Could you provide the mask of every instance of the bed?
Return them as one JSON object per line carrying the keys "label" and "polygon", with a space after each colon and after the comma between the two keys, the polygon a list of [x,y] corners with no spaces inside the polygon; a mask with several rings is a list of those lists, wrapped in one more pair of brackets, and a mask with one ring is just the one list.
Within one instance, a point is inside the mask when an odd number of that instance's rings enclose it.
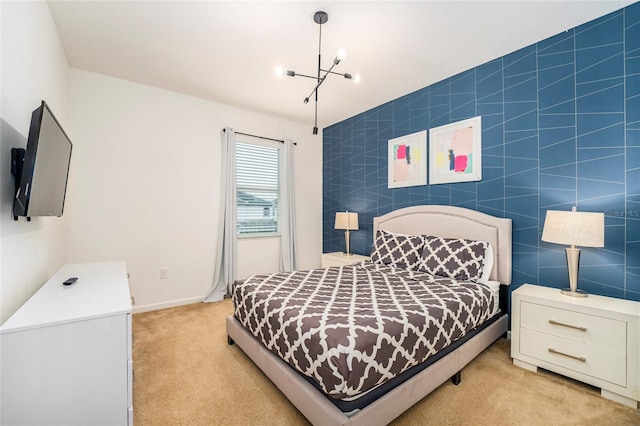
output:
{"label": "bed", "polygon": [[[372,261],[348,266],[256,276],[234,283],[234,315],[227,317],[228,342],[237,344],[313,425],[368,425],[387,424],[450,378],[458,384],[464,366],[506,332],[508,323],[506,304],[506,286],[511,282],[511,221],[464,208],[448,206],[415,206],[397,210],[374,219]],[[439,260],[429,255],[460,241],[464,242],[464,253],[472,253],[464,267]],[[448,268],[453,275],[441,274],[436,268]]]}

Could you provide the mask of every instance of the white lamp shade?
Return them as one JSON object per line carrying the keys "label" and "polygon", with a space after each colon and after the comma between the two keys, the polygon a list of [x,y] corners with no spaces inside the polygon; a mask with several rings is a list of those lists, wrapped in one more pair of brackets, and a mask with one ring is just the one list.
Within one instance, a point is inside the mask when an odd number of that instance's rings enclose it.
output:
{"label": "white lamp shade", "polygon": [[559,244],[587,247],[604,247],[604,213],[547,210],[546,214],[542,237],[542,241]]}
{"label": "white lamp shade", "polygon": [[358,219],[358,214],[351,212],[337,212],[335,219],[335,224],[334,229],[350,230],[359,230]]}

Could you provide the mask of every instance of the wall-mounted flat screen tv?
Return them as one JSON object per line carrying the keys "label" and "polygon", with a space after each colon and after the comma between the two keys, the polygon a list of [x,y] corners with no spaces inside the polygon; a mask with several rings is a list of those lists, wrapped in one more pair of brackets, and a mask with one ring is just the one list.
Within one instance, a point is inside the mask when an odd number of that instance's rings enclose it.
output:
{"label": "wall-mounted flat screen tv", "polygon": [[65,199],[72,147],[72,143],[44,100],[41,104],[32,114],[21,176],[16,184],[17,188],[13,208],[14,217],[19,216],[33,217],[38,216],[62,216]]}

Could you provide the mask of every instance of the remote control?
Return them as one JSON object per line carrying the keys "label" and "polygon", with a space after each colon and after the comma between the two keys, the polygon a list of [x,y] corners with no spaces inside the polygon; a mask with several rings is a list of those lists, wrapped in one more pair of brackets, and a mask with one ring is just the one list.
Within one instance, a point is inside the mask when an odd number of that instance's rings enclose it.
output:
{"label": "remote control", "polygon": [[63,282],[64,283],[62,284],[67,286],[75,283],[78,279],[77,277],[72,277]]}

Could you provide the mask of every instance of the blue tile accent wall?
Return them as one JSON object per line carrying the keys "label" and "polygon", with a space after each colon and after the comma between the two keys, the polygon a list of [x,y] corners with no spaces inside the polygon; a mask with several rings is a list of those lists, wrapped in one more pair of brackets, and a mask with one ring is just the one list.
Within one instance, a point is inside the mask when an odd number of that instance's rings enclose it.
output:
{"label": "blue tile accent wall", "polygon": [[[355,253],[369,254],[372,243],[372,218],[402,207],[424,204],[442,204],[466,207],[513,220],[513,289],[526,282],[553,287],[566,287],[568,283],[564,246],[540,242],[546,209],[569,210],[575,205],[579,210],[605,212],[605,245],[604,249],[582,248],[579,287],[591,293],[640,301],[640,2],[377,107],[323,130],[323,252],[344,251],[344,234],[333,229],[335,211],[357,211],[360,216],[360,230],[352,233],[352,248]],[[387,189],[387,143],[389,139],[477,116],[482,115],[483,180],[476,182]]]}

